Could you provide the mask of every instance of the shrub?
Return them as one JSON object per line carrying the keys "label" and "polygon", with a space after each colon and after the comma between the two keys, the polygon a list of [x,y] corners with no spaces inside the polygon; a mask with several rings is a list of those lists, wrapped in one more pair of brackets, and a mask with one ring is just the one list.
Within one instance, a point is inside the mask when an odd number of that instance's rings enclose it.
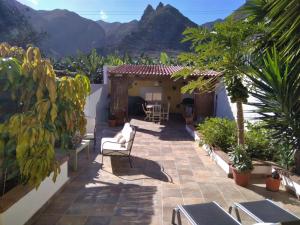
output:
{"label": "shrub", "polygon": [[274,146],[274,144],[272,140],[272,132],[268,129],[264,128],[264,124],[260,122],[258,122],[254,124],[247,123],[247,131],[245,135],[245,141],[247,148],[247,152],[250,154],[251,158],[255,158],[263,160],[273,160],[273,156],[275,151]]}
{"label": "shrub", "polygon": [[[30,47],[25,51],[25,50],[5,44],[0,44],[0,95],[1,99],[6,99],[10,102],[15,102],[16,108],[15,112],[10,112],[6,118],[1,117],[0,126],[0,182],[4,185],[0,185],[1,193],[5,192],[5,182],[15,177],[19,176],[24,184],[29,183],[37,188],[43,180],[53,172],[52,178],[54,182],[60,170],[56,155],[55,143],[60,143],[59,149],[67,149],[73,135],[78,131],[83,135],[85,132],[86,122],[84,112],[85,100],[90,90],[90,83],[87,77],[78,74],[74,78],[68,77],[57,78],[52,66],[48,60],[42,58],[39,49],[34,47]],[[7,102],[0,100],[0,110],[6,107]],[[6,98],[10,95],[10,99]]]}
{"label": "shrub", "polygon": [[208,118],[210,119],[206,119],[203,123],[198,126],[198,129],[203,136],[203,141],[207,144],[214,146],[220,147],[223,151],[227,152],[230,147],[234,145],[235,145],[237,136],[236,133],[236,125],[235,121],[230,120],[221,118]]}

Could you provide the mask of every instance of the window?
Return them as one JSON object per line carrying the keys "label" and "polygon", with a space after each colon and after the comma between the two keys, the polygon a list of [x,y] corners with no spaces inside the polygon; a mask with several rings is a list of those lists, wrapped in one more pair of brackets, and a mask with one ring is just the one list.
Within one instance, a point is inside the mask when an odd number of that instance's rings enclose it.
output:
{"label": "window", "polygon": [[143,97],[146,101],[150,102],[157,101],[162,101],[162,88],[160,87],[142,87],[140,91],[140,96]]}

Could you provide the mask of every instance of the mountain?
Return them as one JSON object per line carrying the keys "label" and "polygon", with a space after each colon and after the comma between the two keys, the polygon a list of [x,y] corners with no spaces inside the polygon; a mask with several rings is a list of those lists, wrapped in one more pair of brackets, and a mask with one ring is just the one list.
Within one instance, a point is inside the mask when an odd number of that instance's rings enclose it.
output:
{"label": "mountain", "polygon": [[[85,52],[89,52],[95,47],[101,54],[109,54],[117,51],[121,53],[128,53],[135,56],[145,53],[150,56],[160,54],[161,50],[173,55],[189,49],[189,43],[180,43],[183,37],[182,32],[188,27],[196,27],[198,25],[187,18],[175,8],[169,4],[165,5],[161,3],[154,9],[151,5],[148,5],[139,21],[135,20],[127,23],[110,23],[103,21],[94,21],[84,18],[73,12],[66,10],[55,9],[51,11],[39,10],[35,10],[22,4],[15,0],[0,0],[11,7],[17,8],[22,18],[25,18],[33,29],[39,33],[44,34],[42,40],[37,44],[47,56],[60,57],[76,54],[78,50]],[[213,22],[204,24],[204,26],[211,27],[215,21]]]}
{"label": "mountain", "polygon": [[207,22],[201,25],[201,27],[206,27],[204,28],[212,29],[216,22],[217,23],[224,21],[225,20],[219,19],[209,22]]}
{"label": "mountain", "polygon": [[126,36],[131,34],[131,32],[133,32],[137,30],[138,25],[138,21],[136,20],[131,21],[127,23],[122,23],[118,22],[110,23],[100,20],[96,22],[104,29],[106,36],[106,40],[105,42],[107,47],[112,48],[117,46]]}
{"label": "mountain", "polygon": [[134,25],[132,30],[128,29],[127,32],[128,34],[124,36],[121,41],[114,46],[114,50],[115,49],[121,52],[127,52],[134,55],[136,54],[140,54],[145,52],[149,54],[157,54],[163,51],[171,53],[176,53],[183,50],[188,50],[189,44],[185,43],[180,43],[183,37],[182,32],[188,27],[194,27],[198,25],[193,22],[179,12],[177,9],[170,5],[164,5],[160,3],[155,10],[151,5],[147,6],[141,19],[138,23]]}
{"label": "mountain", "polygon": [[76,13],[65,10],[60,10],[58,9],[50,11],[38,10],[34,10],[14,0],[8,0],[10,4],[16,6],[36,31],[45,33],[45,36],[39,46],[47,55],[58,57],[69,55],[74,55],[79,50],[83,52],[88,52],[95,48],[103,47],[105,43],[105,31],[94,21],[81,17]]}
{"label": "mountain", "polygon": [[29,43],[37,44],[41,36],[38,32],[36,32],[23,15],[14,4],[13,4],[8,0],[0,0],[0,42],[10,42],[11,45],[15,45],[24,47]]}

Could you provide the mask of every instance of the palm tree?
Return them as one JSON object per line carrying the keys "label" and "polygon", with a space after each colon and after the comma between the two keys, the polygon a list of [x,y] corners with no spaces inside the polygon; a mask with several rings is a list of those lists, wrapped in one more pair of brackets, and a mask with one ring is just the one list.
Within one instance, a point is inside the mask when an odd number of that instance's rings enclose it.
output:
{"label": "palm tree", "polygon": [[262,22],[266,24],[267,33],[266,40],[261,47],[268,49],[272,48],[274,44],[280,52],[282,56],[293,61],[300,66],[300,37],[299,39],[300,31],[300,7],[299,0],[248,0],[243,9],[249,16],[254,22]]}
{"label": "palm tree", "polygon": [[[249,92],[259,101],[257,102],[249,103],[257,108],[253,111],[260,115],[260,119],[266,122],[268,128],[274,131],[274,139],[283,140],[287,150],[284,154],[289,155],[294,155],[294,149],[298,150],[295,156],[296,172],[300,175],[300,156],[299,158],[300,150],[300,74],[296,67],[291,65],[292,58],[287,61],[273,48],[271,52],[268,51],[263,58],[263,64],[258,67],[253,65],[252,66],[252,73],[248,76],[251,80],[253,84],[253,89]],[[285,162],[286,166],[288,166],[288,162]]]}

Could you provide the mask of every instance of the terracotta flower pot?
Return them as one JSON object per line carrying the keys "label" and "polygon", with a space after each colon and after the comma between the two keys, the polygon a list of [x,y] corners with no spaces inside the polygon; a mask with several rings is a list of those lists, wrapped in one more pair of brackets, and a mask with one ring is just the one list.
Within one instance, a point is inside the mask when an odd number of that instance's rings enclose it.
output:
{"label": "terracotta flower pot", "polygon": [[117,124],[117,120],[116,119],[114,120],[108,120],[108,123],[109,127],[115,127]]}
{"label": "terracotta flower pot", "polygon": [[193,117],[191,116],[189,117],[185,117],[186,124],[188,124],[188,125],[193,123]]}
{"label": "terracotta flower pot", "polygon": [[231,167],[231,168],[234,180],[237,185],[241,186],[246,187],[249,183],[251,172],[252,171],[238,172],[237,169],[232,166]]}
{"label": "terracotta flower pot", "polygon": [[271,177],[268,177],[266,180],[266,189],[270,191],[276,192],[280,190],[279,189],[281,181],[280,179],[275,179]]}

